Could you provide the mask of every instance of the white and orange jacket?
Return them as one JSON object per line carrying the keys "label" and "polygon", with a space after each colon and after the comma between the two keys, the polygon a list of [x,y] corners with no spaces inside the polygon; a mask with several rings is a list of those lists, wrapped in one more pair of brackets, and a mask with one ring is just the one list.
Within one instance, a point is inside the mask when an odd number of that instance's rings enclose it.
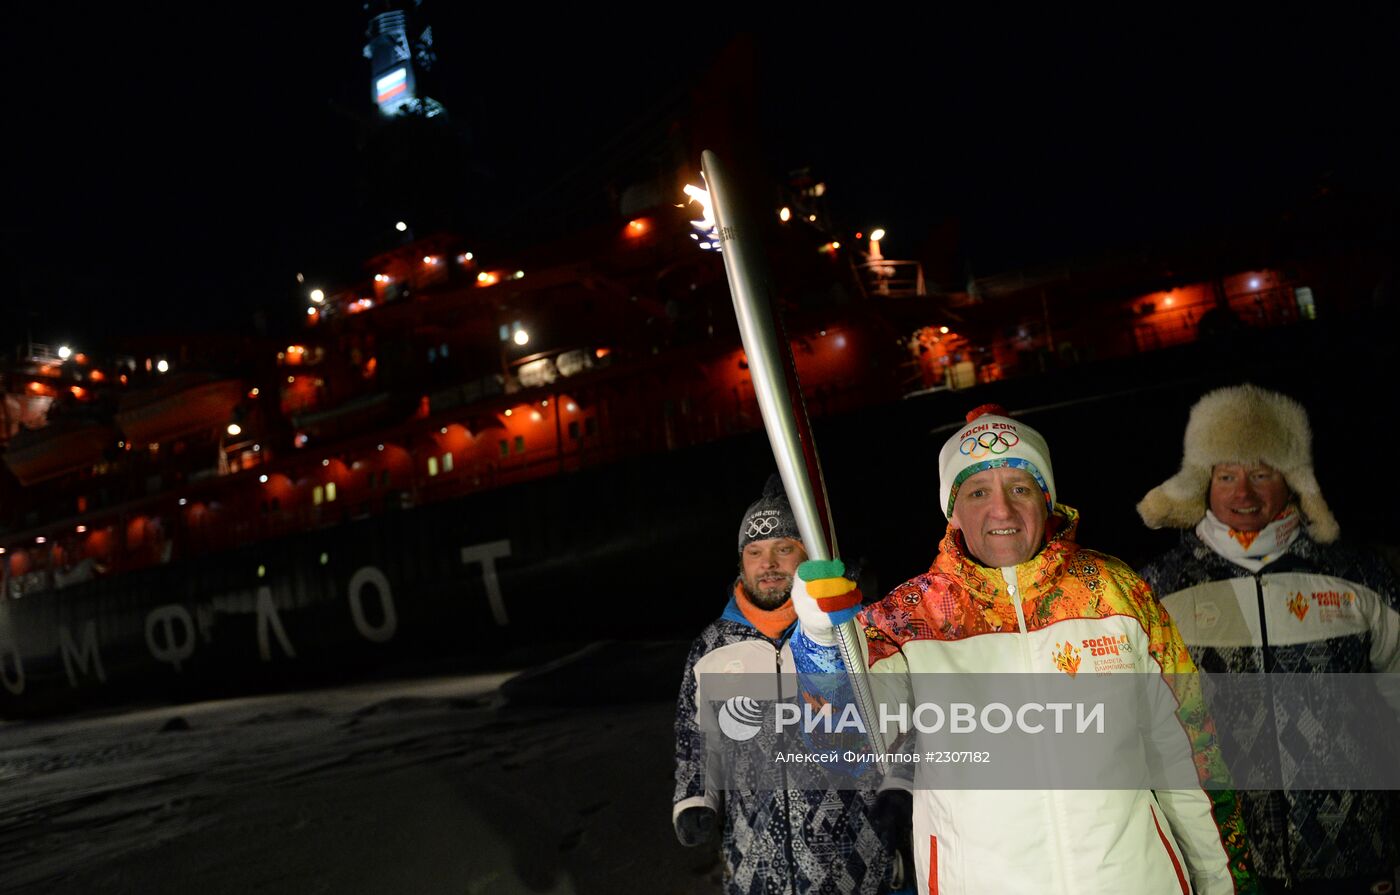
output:
{"label": "white and orange jacket", "polygon": [[[943,789],[923,787],[913,791],[913,846],[921,892],[932,895],[1133,893],[1137,895],[1215,895],[1254,891],[1239,807],[1231,790],[1083,790]],[[872,674],[1128,672],[1175,675],[1195,670],[1175,626],[1142,580],[1118,559],[1081,548],[1074,542],[1077,512],[1059,505],[1047,526],[1048,543],[1034,558],[1015,567],[991,570],[966,556],[960,533],[950,526],[931,570],[901,585],[860,614]],[[1199,694],[1177,692],[1176,715],[1190,741],[1201,777],[1224,778],[1225,772]],[[812,664],[818,648],[799,635],[793,650],[800,673],[819,673],[832,668],[829,655]],[[1117,652],[1092,650],[1089,640],[1120,644]]]}

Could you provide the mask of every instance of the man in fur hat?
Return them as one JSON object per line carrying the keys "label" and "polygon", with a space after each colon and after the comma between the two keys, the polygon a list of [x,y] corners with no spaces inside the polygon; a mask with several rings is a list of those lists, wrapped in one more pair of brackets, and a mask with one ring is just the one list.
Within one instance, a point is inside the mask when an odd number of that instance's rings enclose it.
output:
{"label": "man in fur hat", "polygon": [[759,499],[744,512],[738,534],[739,575],[730,586],[724,611],[693,643],[682,682],[675,723],[677,758],[673,821],[679,841],[686,846],[710,845],[718,833],[725,866],[725,891],[731,895],[759,895],[782,892],[797,895],[872,895],[889,892],[895,867],[890,846],[870,819],[876,796],[872,791],[848,788],[819,790],[774,789],[750,790],[716,778],[714,768],[707,767],[706,730],[716,726],[700,714],[713,711],[713,701],[705,693],[705,674],[753,673],[760,685],[778,686],[784,676],[791,679],[794,665],[789,642],[798,620],[790,596],[796,570],[807,556],[795,518],[777,475],[772,475]]}
{"label": "man in fur hat", "polygon": [[[1339,526],[1324,500],[1313,469],[1310,428],[1305,410],[1291,398],[1249,384],[1209,392],[1193,408],[1186,428],[1182,470],[1146,495],[1137,508],[1149,528],[1184,528],[1181,543],[1145,568],[1142,573],[1176,622],[1198,665],[1206,672],[1331,673],[1400,671],[1400,597],[1394,576],[1380,559],[1338,544]],[[1241,793],[1257,871],[1267,892],[1393,893],[1396,857],[1394,793],[1364,791],[1270,790]],[[1337,731],[1362,729],[1358,722],[1387,705],[1364,707],[1350,699],[1315,708],[1329,717],[1275,711],[1279,764],[1340,760],[1355,761],[1355,750],[1333,741]],[[1241,702],[1211,706],[1223,736],[1239,722],[1244,734],[1259,707]],[[1389,674],[1376,685],[1390,710],[1400,711],[1400,689]]]}

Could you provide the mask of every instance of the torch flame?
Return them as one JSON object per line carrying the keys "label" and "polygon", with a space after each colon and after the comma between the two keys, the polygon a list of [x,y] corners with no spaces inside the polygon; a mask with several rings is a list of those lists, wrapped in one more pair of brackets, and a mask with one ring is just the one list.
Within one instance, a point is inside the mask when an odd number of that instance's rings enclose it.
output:
{"label": "torch flame", "polygon": [[706,189],[692,185],[687,185],[683,188],[685,194],[690,197],[690,203],[700,202],[704,216],[701,220],[691,221],[692,225],[699,229],[707,231],[715,227],[710,196]]}

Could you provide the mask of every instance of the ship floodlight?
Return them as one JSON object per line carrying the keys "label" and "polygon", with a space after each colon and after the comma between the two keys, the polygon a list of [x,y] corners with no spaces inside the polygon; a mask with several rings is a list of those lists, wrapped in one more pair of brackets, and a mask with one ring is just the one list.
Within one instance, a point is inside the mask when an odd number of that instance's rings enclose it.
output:
{"label": "ship floodlight", "polygon": [[950,330],[947,326],[940,326],[939,329],[940,334],[948,334]]}
{"label": "ship floodlight", "polygon": [[157,370],[162,374],[168,372],[170,368],[168,361],[164,359],[160,359],[156,365]]}
{"label": "ship floodlight", "polygon": [[398,221],[395,225],[395,229],[399,232],[404,232],[408,229],[408,225],[403,221]]}
{"label": "ship floodlight", "polygon": [[816,214],[812,214],[808,216],[808,221],[814,223],[816,222],[817,218]]}
{"label": "ship floodlight", "polygon": [[440,428],[440,434],[445,435],[447,434],[448,430],[448,428],[444,426]]}
{"label": "ship floodlight", "polygon": [[514,274],[514,278],[518,280],[524,278],[525,274],[523,270],[516,270]]}
{"label": "ship floodlight", "polygon": [[236,423],[231,423],[227,426],[226,431],[229,436],[236,436],[242,433],[241,426]]}
{"label": "ship floodlight", "polygon": [[832,249],[835,250],[840,248],[840,241],[833,241],[831,244]]}
{"label": "ship floodlight", "polygon": [[252,447],[253,452],[261,452],[261,447],[260,443],[255,443]]}
{"label": "ship floodlight", "polygon": [[259,482],[265,484],[268,482],[268,476],[265,474],[261,474],[259,477]]}
{"label": "ship floodlight", "polygon": [[566,406],[566,410],[571,413],[576,411],[577,407],[575,403],[569,402]]}
{"label": "ship floodlight", "polygon": [[324,467],[328,467],[330,462],[331,461],[327,458],[322,460],[322,466]]}
{"label": "ship floodlight", "polygon": [[87,532],[87,527],[84,525],[77,525],[75,531],[77,534],[82,534]]}
{"label": "ship floodlight", "polygon": [[381,443],[377,445],[377,451],[381,452],[385,450],[385,445]]}
{"label": "ship floodlight", "polygon": [[509,417],[513,415],[513,409],[507,408],[504,412],[504,416]]}
{"label": "ship floodlight", "polygon": [[[1260,279],[1256,277],[1249,280],[1249,288],[1252,290],[1257,290],[1260,286]],[[60,353],[62,356],[62,349]]]}
{"label": "ship floodlight", "polygon": [[62,359],[66,360],[71,356],[72,352],[71,348],[65,344],[58,349],[58,356]]}
{"label": "ship floodlight", "polygon": [[873,242],[880,242],[886,237],[886,231],[882,228],[877,228],[870,233],[870,240]]}
{"label": "ship floodlight", "polygon": [[311,301],[318,303],[322,303],[325,299],[325,295],[324,291],[318,288],[311,291],[310,296]]}
{"label": "ship floodlight", "polygon": [[37,536],[34,543],[41,545],[46,543],[47,541],[46,537],[42,536]]}
{"label": "ship floodlight", "polygon": [[780,209],[778,215],[781,222],[788,222],[791,218],[791,210],[787,206]]}
{"label": "ship floodlight", "polygon": [[530,336],[526,330],[520,329],[515,332],[513,336],[513,341],[518,345],[522,346],[526,345],[529,341]]}
{"label": "ship floodlight", "polygon": [[308,316],[316,316],[318,312],[315,307],[308,307],[307,312]]}
{"label": "ship floodlight", "polygon": [[179,506],[187,506],[187,498],[180,498],[177,502]]}

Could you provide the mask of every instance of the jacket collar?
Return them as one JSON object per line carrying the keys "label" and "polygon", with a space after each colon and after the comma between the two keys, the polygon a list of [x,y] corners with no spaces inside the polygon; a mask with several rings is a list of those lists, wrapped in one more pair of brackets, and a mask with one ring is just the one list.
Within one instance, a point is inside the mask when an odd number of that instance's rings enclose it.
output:
{"label": "jacket collar", "polygon": [[745,629],[754,636],[766,639],[778,643],[784,643],[794,632],[798,623],[794,622],[779,638],[769,638],[752,624],[739,607],[735,598],[731,592],[725,608],[721,616],[721,620],[735,624]]}

